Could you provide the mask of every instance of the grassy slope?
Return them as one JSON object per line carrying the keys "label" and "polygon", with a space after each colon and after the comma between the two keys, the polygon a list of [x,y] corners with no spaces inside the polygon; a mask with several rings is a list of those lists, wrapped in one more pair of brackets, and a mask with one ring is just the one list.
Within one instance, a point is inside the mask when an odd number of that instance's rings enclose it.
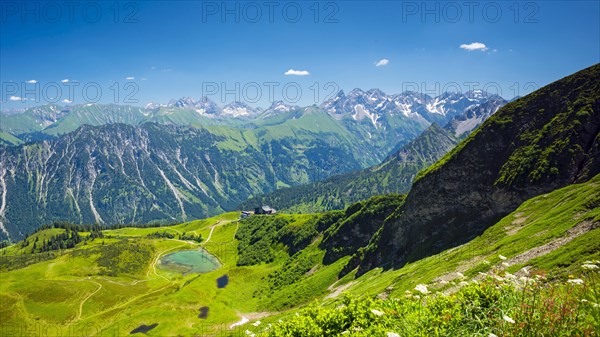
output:
{"label": "grassy slope", "polygon": [[[428,284],[431,291],[457,291],[455,284],[462,280],[457,272],[464,274],[468,278],[479,278],[479,272],[506,270],[514,273],[527,265],[532,270],[547,272],[550,280],[565,280],[570,274],[578,275],[581,269],[579,267],[585,260],[600,260],[600,175],[586,183],[571,186],[531,199],[524,203],[514,212],[504,218],[479,237],[464,245],[418,261],[407,265],[400,269],[387,271],[377,268],[356,279],[350,273],[335,283],[333,290],[338,289],[355,296],[373,296],[386,293],[390,297],[403,297],[406,290],[413,290],[417,284]],[[533,249],[570,236],[570,229],[582,227],[581,223],[594,224],[593,229],[576,237],[553,250],[548,250],[545,255],[530,255],[531,259],[519,262],[516,257]],[[337,305],[342,296],[319,301],[326,305]],[[274,316],[261,321],[265,323],[275,323],[282,317]],[[509,267],[503,266],[499,255],[506,256]],[[264,325],[260,328],[248,326],[249,331],[258,332],[263,331]]]}
{"label": "grassy slope", "polygon": [[[244,315],[254,321],[262,316],[252,313],[277,310],[285,311],[265,313],[260,328],[247,323],[240,329],[258,332],[268,323],[291,317],[302,304],[316,298],[328,306],[339,302],[342,291],[361,296],[372,296],[385,292],[391,297],[399,297],[420,283],[429,284],[431,290],[450,291],[455,287],[451,281],[459,281],[457,271],[470,278],[490,269],[503,269],[499,255],[507,256],[510,272],[516,272],[525,265],[548,272],[549,278],[563,279],[585,260],[600,259],[600,231],[593,228],[556,249],[528,260],[514,260],[522,253],[570,235],[571,228],[581,228],[583,223],[600,223],[600,175],[586,183],[570,186],[527,201],[479,237],[464,245],[407,265],[398,270],[383,271],[375,269],[353,280],[353,271],[338,281],[338,275],[349,258],[344,257],[329,265],[319,263],[326,253],[320,246],[323,236],[319,234],[303,249],[291,256],[288,248],[280,245],[272,247],[275,259],[271,262],[237,267],[239,240],[233,240],[240,228],[236,213],[229,213],[213,218],[191,222],[167,228],[137,229],[133,228],[105,231],[107,238],[96,240],[54,259],[33,264],[21,269],[1,272],[0,290],[2,327],[11,329],[41,326],[81,331],[86,327],[103,333],[116,332],[123,336],[139,325],[158,323],[156,328],[148,332],[148,336],[207,334],[215,329],[225,330]],[[158,231],[201,233],[205,241],[214,226],[211,238],[202,245],[221,260],[223,267],[206,274],[181,276],[153,268],[153,262],[168,252],[191,248],[195,244],[176,240],[143,238],[148,234]],[[121,250],[122,258],[135,255],[125,247],[148,246],[152,253],[140,259],[143,267],[113,276],[102,275],[97,254],[84,254],[111,245]],[[266,220],[282,218],[286,221],[283,232],[288,229],[298,233],[309,230],[313,220],[323,215],[281,215]],[[229,275],[229,285],[221,290],[216,287],[216,279],[225,274]],[[198,309],[204,305],[210,308],[208,319],[198,319]],[[273,286],[268,275],[274,275],[285,282]],[[3,250],[14,253],[15,245]],[[310,270],[299,274],[294,270]],[[49,235],[43,231],[36,235]]]}
{"label": "grassy slope", "polygon": [[3,142],[6,145],[18,145],[22,143],[20,139],[5,131],[0,131],[0,146]]}
{"label": "grassy slope", "polygon": [[[22,327],[32,329],[36,324],[46,327],[69,329],[79,332],[88,325],[93,329],[116,332],[120,335],[125,335],[141,324],[161,323],[152,333],[161,336],[179,333],[189,335],[192,331],[207,328],[207,324],[238,321],[238,313],[253,310],[255,306],[251,299],[251,289],[255,288],[263,275],[271,270],[271,265],[251,269],[235,267],[237,257],[236,244],[232,239],[237,228],[237,213],[228,213],[217,217],[183,224],[166,229],[171,232],[197,231],[207,238],[212,225],[216,225],[209,241],[201,245],[220,259],[223,266],[217,270],[203,275],[177,275],[152,267],[158,257],[175,250],[192,248],[196,244],[176,240],[143,238],[149,233],[163,230],[162,228],[140,229],[130,228],[104,232],[110,238],[98,239],[54,259],[34,264],[27,267],[2,273],[0,292],[3,305],[2,325],[7,328]],[[121,250],[120,260],[125,260],[130,252],[125,248],[146,245],[151,247],[152,255],[145,256],[143,268],[133,273],[121,273],[114,277],[102,275],[94,248],[104,247],[114,250]],[[216,289],[216,279],[224,274],[229,274],[231,283],[224,289]],[[210,315],[206,321],[197,318],[199,306],[210,305]],[[127,246],[117,245],[121,240],[127,240]],[[4,249],[9,251],[15,246]],[[39,235],[48,235],[42,231]],[[80,318],[80,306],[83,301]]]}
{"label": "grassy slope", "polygon": [[14,135],[15,134],[38,131],[41,131],[43,128],[36,119],[31,111],[26,111],[25,113],[19,114],[10,115],[0,114],[0,129],[3,131]]}
{"label": "grassy slope", "polygon": [[[399,295],[405,290],[414,288],[418,283],[430,283],[445,274],[459,272],[468,277],[475,277],[480,272],[484,272],[493,268],[502,268],[499,255],[507,256],[510,265],[507,270],[514,273],[526,265],[538,269],[548,271],[551,277],[560,278],[575,272],[583,261],[600,258],[600,206],[600,174],[587,183],[570,186],[526,201],[514,212],[504,218],[481,235],[468,243],[407,265],[400,269],[383,273],[378,269],[368,272],[351,291],[356,294],[367,293],[380,293],[391,283],[395,284],[395,289],[392,294]],[[523,263],[512,264],[511,259],[529,250],[569,235],[569,230],[584,222],[595,222],[595,228],[567,243],[558,249]]]}

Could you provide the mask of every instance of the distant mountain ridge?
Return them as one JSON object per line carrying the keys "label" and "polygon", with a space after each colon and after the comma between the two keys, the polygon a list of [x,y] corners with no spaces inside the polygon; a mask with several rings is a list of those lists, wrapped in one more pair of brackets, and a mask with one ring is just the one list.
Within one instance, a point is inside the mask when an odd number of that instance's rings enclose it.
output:
{"label": "distant mountain ridge", "polygon": [[474,90],[463,93],[443,93],[437,97],[433,97],[426,94],[408,91],[399,94],[389,95],[378,89],[373,89],[366,91],[356,88],[346,95],[344,91],[340,91],[333,97],[323,103],[321,107],[334,116],[350,115],[355,120],[369,119],[376,127],[379,123],[382,128],[385,122],[379,120],[386,115],[400,114],[407,118],[437,123],[443,125],[450,121],[454,117],[461,114],[468,109],[484,103],[489,105],[500,106],[507,103],[500,96],[489,94],[480,90]]}
{"label": "distant mountain ridge", "polygon": [[270,205],[284,212],[293,213],[304,213],[343,209],[355,202],[367,199],[373,196],[395,193],[405,193],[409,191],[413,180],[419,171],[431,165],[454,147],[459,142],[450,132],[434,123],[414,140],[400,148],[397,152],[390,156],[380,164],[363,170],[347,173],[309,184],[280,189],[268,194],[249,199],[238,206],[239,209],[252,209],[258,205]]}
{"label": "distant mountain ridge", "polygon": [[[301,108],[281,101],[275,101],[266,109],[254,108],[243,102],[231,102],[221,107],[207,97],[196,99],[189,97],[171,100],[166,104],[149,103],[144,107],[110,104],[79,104],[64,106],[52,104],[31,108],[19,113],[0,113],[0,141],[9,144],[20,143],[14,137],[27,141],[31,139],[30,134],[40,132],[51,136],[55,136],[73,131],[83,124],[98,125],[120,123],[139,125],[145,122],[155,122],[161,124],[192,125],[249,125],[255,121],[283,114]],[[497,106],[505,104],[504,100],[498,100],[492,95],[478,91],[473,91],[462,94],[454,93],[446,93],[434,98],[427,95],[411,92],[394,95],[387,95],[378,89],[367,90],[354,89],[346,96],[342,90],[332,98],[324,102],[319,106],[333,116],[358,136],[369,138],[375,137],[374,141],[389,142],[393,139],[406,143],[433,122],[444,125],[454,117],[461,114],[468,108],[473,108],[482,104]],[[9,133],[13,137],[1,137],[2,133]]]}

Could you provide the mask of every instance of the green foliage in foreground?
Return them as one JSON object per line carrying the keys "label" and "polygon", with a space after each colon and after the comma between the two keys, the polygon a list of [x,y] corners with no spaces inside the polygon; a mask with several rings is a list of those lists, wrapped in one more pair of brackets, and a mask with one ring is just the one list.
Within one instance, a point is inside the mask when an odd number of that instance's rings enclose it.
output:
{"label": "green foliage in foreground", "polygon": [[[315,304],[304,309],[297,315],[262,329],[261,336],[385,336],[390,337],[409,336],[535,336],[543,332],[543,336],[594,336],[600,329],[600,289],[598,267],[599,260],[584,265],[585,270],[581,279],[571,279],[563,283],[547,283],[542,275],[517,277],[507,272],[503,278],[493,274],[481,282],[462,283],[462,288],[452,295],[445,295],[440,293],[430,294],[425,285],[418,285],[414,294],[409,291],[401,298],[387,299],[357,298],[345,297],[340,306],[325,308]],[[252,335],[252,330],[246,333]]]}

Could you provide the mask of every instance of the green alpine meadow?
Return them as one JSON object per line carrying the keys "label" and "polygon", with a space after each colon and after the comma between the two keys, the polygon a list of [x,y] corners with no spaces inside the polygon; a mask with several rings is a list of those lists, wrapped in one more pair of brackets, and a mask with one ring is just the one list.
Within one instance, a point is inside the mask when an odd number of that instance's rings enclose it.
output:
{"label": "green alpine meadow", "polygon": [[49,2],[36,0],[0,2],[0,337],[349,337],[600,337],[600,53],[600,3],[587,1],[472,2],[348,1],[225,1],[101,1]]}

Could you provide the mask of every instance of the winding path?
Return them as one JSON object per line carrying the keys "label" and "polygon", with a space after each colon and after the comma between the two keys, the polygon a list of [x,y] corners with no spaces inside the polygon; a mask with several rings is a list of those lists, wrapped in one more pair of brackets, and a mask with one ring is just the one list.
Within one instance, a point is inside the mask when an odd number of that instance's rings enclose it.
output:
{"label": "winding path", "polygon": [[79,311],[76,321],[80,320],[82,315],[83,307],[86,301],[99,291],[101,290],[103,286],[99,283],[91,280],[85,280],[87,281],[95,284],[99,286],[98,289],[97,289],[82,300],[79,306]]}
{"label": "winding path", "polygon": [[[216,227],[224,225],[229,223],[233,221],[234,220],[219,220],[218,222],[211,226],[211,230],[205,242],[203,243],[205,244],[209,242],[212,236],[213,232]],[[237,228],[236,231],[237,233]],[[235,234],[234,235],[235,237]]]}

